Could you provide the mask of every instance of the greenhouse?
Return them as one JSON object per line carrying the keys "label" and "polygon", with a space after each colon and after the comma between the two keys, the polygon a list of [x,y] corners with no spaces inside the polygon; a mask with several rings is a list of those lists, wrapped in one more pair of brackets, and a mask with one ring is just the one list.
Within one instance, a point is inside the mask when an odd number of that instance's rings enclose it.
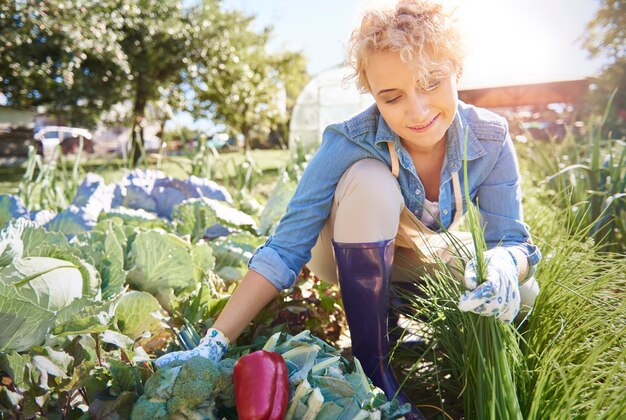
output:
{"label": "greenhouse", "polygon": [[319,145],[324,128],[328,125],[345,119],[361,110],[374,102],[370,94],[363,94],[358,91],[355,81],[346,77],[350,74],[350,68],[340,65],[322,72],[312,78],[299,95],[294,106],[290,127],[289,145],[291,149],[295,141],[300,140],[303,145]]}

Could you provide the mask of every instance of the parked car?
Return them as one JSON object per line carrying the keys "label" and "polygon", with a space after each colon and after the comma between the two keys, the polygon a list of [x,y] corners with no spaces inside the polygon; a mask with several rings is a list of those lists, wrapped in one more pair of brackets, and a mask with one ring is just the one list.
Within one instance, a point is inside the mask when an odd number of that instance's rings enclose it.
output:
{"label": "parked car", "polygon": [[36,142],[38,152],[45,158],[51,157],[56,147],[60,144],[63,154],[74,153],[78,150],[81,140],[83,150],[90,153],[94,150],[91,131],[83,128],[60,126],[45,126],[35,133],[33,137]]}

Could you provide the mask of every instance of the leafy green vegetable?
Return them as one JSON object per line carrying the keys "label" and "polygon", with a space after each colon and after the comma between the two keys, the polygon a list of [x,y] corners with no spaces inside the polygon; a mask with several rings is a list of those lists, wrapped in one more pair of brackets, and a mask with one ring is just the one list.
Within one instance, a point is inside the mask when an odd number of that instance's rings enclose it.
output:
{"label": "leafy green vegetable", "polygon": [[291,398],[285,419],[313,419],[317,418],[336,419],[371,418],[392,419],[402,417],[410,411],[410,404],[400,405],[396,400],[389,402],[382,391],[372,385],[371,381],[364,373],[357,359],[351,364],[341,356],[340,352],[305,330],[295,336],[280,332],[275,334],[267,340],[264,349],[281,353],[287,365],[292,398]]}
{"label": "leafy green vegetable", "polygon": [[209,273],[215,266],[215,259],[213,255],[213,250],[207,242],[202,241],[190,246],[192,259],[194,268],[194,278],[199,281],[207,277]]}
{"label": "leafy green vegetable", "polygon": [[216,270],[220,271],[227,267],[246,270],[248,262],[256,248],[261,245],[266,240],[262,237],[255,236],[247,232],[241,232],[243,233],[233,234],[226,238],[213,240],[209,243],[213,249],[213,253],[216,259]]}
{"label": "leafy green vegetable", "polygon": [[203,238],[207,229],[217,223],[217,219],[216,214],[212,207],[207,204],[203,199],[188,199],[175,206],[171,217],[175,221],[177,233],[181,235],[190,235],[192,243]]}
{"label": "leafy green vegetable", "polygon": [[182,238],[159,229],[154,229],[149,231],[139,232],[132,243],[129,253],[129,262],[131,267],[126,280],[136,288],[153,294],[168,289],[178,291],[194,287],[199,280],[192,254],[191,245]]}
{"label": "leafy green vegetable", "polygon": [[23,253],[23,244],[21,237],[25,224],[24,219],[19,219],[11,223],[4,229],[0,233],[0,267],[3,267],[11,263],[13,260],[21,258]]}
{"label": "leafy green vegetable", "polygon": [[100,213],[99,220],[104,220],[113,218],[121,219],[124,223],[126,225],[143,228],[161,228],[166,229],[169,224],[166,220],[157,217],[155,214],[143,209],[134,209],[123,207],[116,207],[107,212]]}
{"label": "leafy green vegetable", "polygon": [[26,216],[29,214],[23,202],[20,197],[8,194],[2,194],[0,197],[0,227],[14,219]]}
{"label": "leafy green vegetable", "polygon": [[112,298],[121,292],[126,280],[126,273],[124,269],[124,252],[127,242],[126,234],[119,219],[107,219],[98,223],[91,232],[78,236],[72,243],[82,251],[83,258],[87,259],[99,272],[102,280],[101,287],[103,298],[107,299]]}
{"label": "leafy green vegetable", "polygon": [[62,253],[71,254],[75,252],[70,245],[65,235],[57,232],[48,232],[45,228],[37,226],[33,223],[25,223],[21,236],[24,249],[23,257],[31,257],[38,256],[50,257],[54,254],[59,255]]}
{"label": "leafy green vegetable", "polygon": [[54,322],[54,318],[59,311],[68,306],[75,300],[81,298],[84,293],[84,280],[81,271],[74,265],[68,261],[44,257],[29,257],[16,260],[0,270],[0,323],[3,327],[0,331],[0,351],[24,351],[35,345],[42,344]]}
{"label": "leafy green vegetable", "polygon": [[234,208],[225,202],[204,197],[199,199],[200,200],[214,211],[218,222],[226,226],[245,230],[256,234],[256,223],[252,217]]}
{"label": "leafy green vegetable", "polygon": [[78,207],[74,205],[71,205],[59,213],[44,226],[50,231],[62,233],[70,237],[91,230],[96,223],[97,222],[98,214],[92,214],[88,212],[83,208]]}
{"label": "leafy green vegetable", "polygon": [[155,297],[147,292],[135,291],[129,291],[121,296],[115,306],[115,315],[117,319],[117,325],[121,332],[134,340],[140,337],[146,332],[155,334],[164,329],[162,309],[161,306]]}

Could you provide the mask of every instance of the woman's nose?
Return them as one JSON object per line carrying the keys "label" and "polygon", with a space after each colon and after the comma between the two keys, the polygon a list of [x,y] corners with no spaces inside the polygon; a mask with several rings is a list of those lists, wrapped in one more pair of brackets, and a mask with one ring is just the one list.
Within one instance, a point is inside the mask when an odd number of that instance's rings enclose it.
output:
{"label": "woman's nose", "polygon": [[416,92],[410,97],[409,104],[407,111],[407,117],[413,119],[415,123],[420,123],[424,122],[423,119],[428,118],[429,107],[427,99],[421,92]]}

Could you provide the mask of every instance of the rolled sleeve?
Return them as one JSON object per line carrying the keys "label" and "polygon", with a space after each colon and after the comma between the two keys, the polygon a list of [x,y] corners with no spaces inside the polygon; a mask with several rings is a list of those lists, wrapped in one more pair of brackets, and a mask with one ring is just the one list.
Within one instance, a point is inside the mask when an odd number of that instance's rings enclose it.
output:
{"label": "rolled sleeve", "polygon": [[272,247],[268,246],[273,238],[270,237],[266,243],[257,249],[249,261],[248,268],[262,275],[280,291],[291,288],[296,283],[297,275],[285,262],[280,256]]}
{"label": "rolled sleeve", "polygon": [[297,276],[304,265],[311,257],[311,251],[330,213],[337,183],[343,174],[351,165],[360,160],[371,156],[369,153],[349,139],[334,126],[325,129],[323,142],[305,169],[292,198],[274,233],[265,244],[258,248],[248,263],[248,267],[266,278],[279,290],[290,289],[296,282]]}
{"label": "rolled sleeve", "polygon": [[273,284],[278,290],[285,290],[294,286],[301,269],[311,258],[311,251],[330,213],[337,183],[346,170],[357,161],[372,155],[346,137],[342,132],[332,126],[324,131],[324,140],[304,171],[292,198],[274,233],[265,244],[258,248],[248,263],[248,268],[260,274]]}
{"label": "rolled sleeve", "polygon": [[538,264],[542,258],[542,254],[537,246],[530,243],[525,243],[520,245],[520,248],[524,250],[527,255],[528,260],[529,264],[533,266]]}

